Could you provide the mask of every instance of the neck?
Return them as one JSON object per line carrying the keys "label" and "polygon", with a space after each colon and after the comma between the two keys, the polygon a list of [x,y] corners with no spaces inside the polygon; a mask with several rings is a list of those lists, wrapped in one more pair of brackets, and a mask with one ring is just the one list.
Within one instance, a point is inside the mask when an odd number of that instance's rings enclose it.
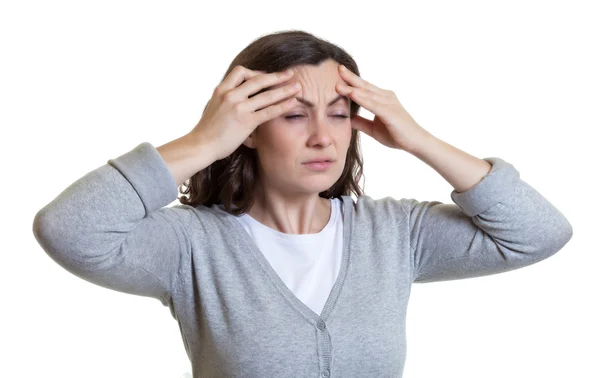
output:
{"label": "neck", "polygon": [[328,223],[332,212],[330,200],[328,199],[319,197],[318,193],[292,196],[288,195],[283,195],[279,192],[273,189],[265,190],[259,187],[256,192],[254,198],[254,202],[248,213],[248,214],[261,223],[279,232],[290,234],[310,234],[319,233]]}

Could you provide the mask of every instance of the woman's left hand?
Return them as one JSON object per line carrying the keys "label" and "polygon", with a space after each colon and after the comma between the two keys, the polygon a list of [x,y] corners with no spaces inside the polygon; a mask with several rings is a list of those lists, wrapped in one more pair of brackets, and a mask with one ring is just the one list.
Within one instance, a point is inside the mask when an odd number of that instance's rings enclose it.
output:
{"label": "woman's left hand", "polygon": [[410,152],[430,134],[418,124],[408,113],[400,103],[394,92],[380,88],[366,81],[343,66],[339,65],[340,76],[344,79],[345,83],[339,83],[335,89],[342,95],[349,96],[352,100],[371,112],[375,115],[374,120],[369,120],[356,114],[351,120],[352,127],[365,133],[384,145],[391,148],[401,149]]}

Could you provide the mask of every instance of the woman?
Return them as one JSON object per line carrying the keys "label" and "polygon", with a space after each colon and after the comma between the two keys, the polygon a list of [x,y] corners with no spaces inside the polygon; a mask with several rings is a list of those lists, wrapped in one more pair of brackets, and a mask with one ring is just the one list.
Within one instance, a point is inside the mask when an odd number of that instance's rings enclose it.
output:
{"label": "woman", "polygon": [[[111,289],[160,299],[178,322],[195,377],[301,377],[402,376],[406,353],[405,315],[412,283],[454,280],[506,272],[539,262],[560,250],[572,237],[572,226],[559,210],[520,178],[518,170],[501,158],[478,159],[441,141],[419,126],[402,107],[394,93],[363,80],[353,59],[339,47],[300,30],[265,35],[252,43],[234,59],[196,126],[187,135],[154,149],[147,141],[80,178],[36,214],[32,230],[43,249],[61,266],[82,278]],[[454,188],[450,196],[455,204],[388,197],[375,200],[363,194],[357,183],[362,173],[358,132],[364,132],[386,146],[407,151],[437,170]],[[361,105],[376,115],[373,122],[356,115]],[[184,182],[188,196],[179,198],[181,204],[169,207]],[[290,67],[294,75],[282,75]]]}

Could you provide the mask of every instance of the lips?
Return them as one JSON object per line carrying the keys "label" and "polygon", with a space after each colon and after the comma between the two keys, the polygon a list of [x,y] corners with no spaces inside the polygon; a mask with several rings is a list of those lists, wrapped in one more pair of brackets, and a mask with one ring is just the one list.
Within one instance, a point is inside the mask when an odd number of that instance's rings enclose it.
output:
{"label": "lips", "polygon": [[317,159],[305,162],[302,164],[318,163],[329,162],[333,162],[333,160],[328,158],[319,158]]}

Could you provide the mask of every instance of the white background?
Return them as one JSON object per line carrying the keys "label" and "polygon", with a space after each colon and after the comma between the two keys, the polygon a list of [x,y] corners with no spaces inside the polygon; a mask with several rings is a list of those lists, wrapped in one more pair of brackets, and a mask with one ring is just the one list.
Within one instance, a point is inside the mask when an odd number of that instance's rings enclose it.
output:
{"label": "white background", "polygon": [[[554,204],[572,222],[574,237],[558,254],[535,265],[502,274],[472,279],[413,285],[407,320],[408,351],[404,377],[433,377],[599,377],[598,276],[598,181],[597,132],[600,125],[600,23],[595,1],[368,1],[359,2],[293,1],[216,2],[96,1],[33,1],[3,2],[0,8],[0,101],[2,196],[5,200],[2,232],[0,377],[191,377],[191,369],[176,322],[158,300],[111,291],[79,279],[54,263],[35,241],[31,226],[36,213],[76,179],[147,140],[156,147],[185,134],[197,123],[205,105],[233,57],[257,37],[276,31],[299,28],[344,47],[357,60],[362,78],[382,88],[393,90],[412,117],[433,135],[479,158],[498,156],[515,166],[522,178]],[[362,134],[366,193],[372,197],[407,197],[451,203],[449,183],[422,161],[403,151],[390,149]],[[360,115],[372,119],[373,114],[361,108]]]}

